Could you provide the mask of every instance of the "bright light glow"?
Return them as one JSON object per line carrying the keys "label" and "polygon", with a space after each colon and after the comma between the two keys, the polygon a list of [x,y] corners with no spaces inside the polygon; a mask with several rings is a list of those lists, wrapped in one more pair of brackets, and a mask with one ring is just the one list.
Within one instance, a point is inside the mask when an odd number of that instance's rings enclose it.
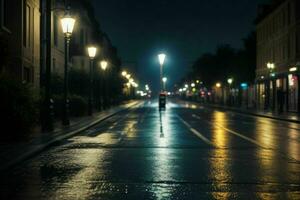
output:
{"label": "bright light glow", "polygon": [[273,69],[275,68],[275,64],[273,63],[267,63],[267,68],[272,70]]}
{"label": "bright light glow", "polygon": [[91,46],[87,48],[89,57],[92,59],[95,58],[97,50],[97,48],[93,46]]}
{"label": "bright light glow", "polygon": [[129,81],[130,83],[134,83],[134,79],[130,78]]}
{"label": "bright light glow", "polygon": [[197,85],[199,83],[201,82],[198,80],[196,80]]}
{"label": "bright light glow", "polygon": [[189,87],[188,84],[185,84],[185,88],[188,88]]}
{"label": "bright light glow", "polygon": [[291,74],[289,74],[288,77],[289,82],[289,86],[294,86],[295,84],[295,80],[293,75]]}
{"label": "bright light glow", "polygon": [[124,71],[122,72],[122,76],[126,77],[127,73],[128,72]]}
{"label": "bright light glow", "polygon": [[274,73],[269,74],[272,76],[270,77],[275,77],[277,75]]}
{"label": "bright light glow", "polygon": [[164,76],[162,80],[165,84],[167,82],[167,78],[165,77]]}
{"label": "bright light glow", "polygon": [[128,80],[132,77],[131,76],[130,74],[127,74],[126,77]]}
{"label": "bright light glow", "polygon": [[184,90],[180,88],[179,91],[180,92],[182,92]]}
{"label": "bright light glow", "polygon": [[63,16],[65,17],[61,19],[62,30],[65,35],[65,36],[70,37],[73,31],[75,24],[76,20],[69,16]]}
{"label": "bright light glow", "polygon": [[298,70],[297,67],[293,67],[289,69],[290,72],[294,72]]}
{"label": "bright light glow", "polygon": [[166,56],[165,54],[159,54],[158,57],[160,65],[163,65],[165,60]]}
{"label": "bright light glow", "polygon": [[183,91],[186,91],[187,89],[188,88],[183,88]]}
{"label": "bright light glow", "polygon": [[196,88],[193,88],[192,91],[195,92],[196,92]]}
{"label": "bright light glow", "polygon": [[248,84],[246,83],[241,83],[241,87],[243,88],[247,88],[248,86]]}
{"label": "bright light glow", "polygon": [[221,87],[221,83],[216,83],[216,87],[219,88]]}
{"label": "bright light glow", "polygon": [[100,62],[101,68],[104,72],[107,68],[108,64],[108,62],[104,60]]}
{"label": "bright light glow", "polygon": [[195,87],[195,83],[191,83],[191,87]]}
{"label": "bright light glow", "polygon": [[233,82],[233,78],[229,78],[227,81],[229,85],[230,83],[230,86]]}
{"label": "bright light glow", "polygon": [[262,79],[264,79],[264,76],[259,77]]}

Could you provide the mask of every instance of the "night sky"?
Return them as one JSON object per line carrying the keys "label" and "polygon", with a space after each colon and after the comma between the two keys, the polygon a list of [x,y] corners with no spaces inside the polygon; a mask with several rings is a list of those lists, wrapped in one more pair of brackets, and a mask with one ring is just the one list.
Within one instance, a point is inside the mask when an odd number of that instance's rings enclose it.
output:
{"label": "night sky", "polygon": [[229,44],[237,48],[242,46],[242,39],[255,28],[253,22],[256,16],[257,3],[268,2],[268,0],[91,0],[95,8],[95,12],[102,30],[108,34],[112,41],[113,45],[117,47],[124,66],[129,62],[137,63],[138,69],[138,73],[137,77],[140,83],[149,83],[152,88],[157,88],[159,84],[159,67],[157,59],[157,54],[162,51],[168,55],[164,71],[168,79],[169,88],[188,72],[192,64],[202,53],[214,51],[219,44]]}

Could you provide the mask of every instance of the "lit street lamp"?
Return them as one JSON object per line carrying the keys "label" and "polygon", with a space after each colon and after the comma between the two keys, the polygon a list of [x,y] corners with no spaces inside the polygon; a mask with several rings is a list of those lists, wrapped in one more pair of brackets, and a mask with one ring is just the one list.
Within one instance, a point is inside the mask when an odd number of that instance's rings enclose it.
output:
{"label": "lit street lamp", "polygon": [[[274,73],[275,65],[276,64],[269,62],[267,63],[267,67],[269,71],[269,75],[270,79],[265,81],[266,91],[265,105],[265,109],[268,109],[270,106],[270,92],[271,94],[270,81],[272,85],[272,90],[273,96],[277,95],[276,94],[276,80],[273,78],[277,75]],[[275,110],[275,105],[276,101],[275,98],[273,98],[272,101],[272,109]]]}
{"label": "lit street lamp", "polygon": [[162,88],[163,82],[162,84],[163,78],[163,66],[166,56],[165,54],[159,54],[158,57],[160,65],[160,89],[162,92]]}
{"label": "lit street lamp", "polygon": [[103,79],[103,85],[102,83],[103,87],[103,107],[104,109],[107,108],[107,93],[106,78],[106,70],[108,66],[108,62],[104,60],[103,59],[100,63],[100,66],[103,72],[103,76],[102,81]]}
{"label": "lit street lamp", "polygon": [[89,72],[90,76],[90,85],[89,90],[88,107],[88,115],[92,116],[92,110],[93,110],[92,106],[93,90],[93,61],[96,55],[97,49],[97,48],[93,46],[89,46],[91,47],[88,47],[88,55],[90,59],[90,68]]}
{"label": "lit street lamp", "polygon": [[232,79],[234,78],[229,78],[228,77],[227,82],[229,85],[229,103],[228,101],[229,105],[230,107],[232,104],[233,96],[232,98],[231,90],[231,86],[234,80]]}
{"label": "lit street lamp", "polygon": [[70,17],[70,15],[66,14],[61,20],[62,29],[65,37],[65,54],[64,73],[64,94],[63,113],[62,124],[65,125],[70,125],[69,116],[68,110],[69,110],[68,89],[68,70],[69,50],[69,46],[72,33],[74,28],[75,22],[76,22],[74,18]]}
{"label": "lit street lamp", "polygon": [[122,71],[122,76],[125,77],[126,77],[127,73],[127,71]]}

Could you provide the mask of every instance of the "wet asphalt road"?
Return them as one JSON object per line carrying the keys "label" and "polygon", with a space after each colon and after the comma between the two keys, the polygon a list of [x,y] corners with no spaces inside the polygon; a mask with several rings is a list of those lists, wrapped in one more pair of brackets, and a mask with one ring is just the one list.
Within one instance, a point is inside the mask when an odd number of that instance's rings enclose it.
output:
{"label": "wet asphalt road", "polygon": [[193,104],[174,101],[169,102],[166,111],[159,112],[156,101],[148,101],[143,104],[128,111],[123,112],[80,134],[57,144],[45,152],[18,166],[2,176],[0,185],[1,199],[134,199],[238,199],[300,199],[300,125],[291,123],[205,108]]}

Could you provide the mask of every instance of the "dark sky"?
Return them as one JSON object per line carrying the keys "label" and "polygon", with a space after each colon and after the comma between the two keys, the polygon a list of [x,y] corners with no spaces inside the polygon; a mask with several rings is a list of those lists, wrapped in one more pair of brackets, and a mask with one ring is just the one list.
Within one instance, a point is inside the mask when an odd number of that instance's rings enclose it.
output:
{"label": "dark sky", "polygon": [[169,85],[176,83],[186,72],[188,72],[193,61],[203,53],[214,51],[219,44],[229,44],[235,47],[242,47],[241,39],[247,36],[254,27],[253,23],[256,13],[257,4],[269,0],[91,0],[94,5],[96,15],[104,32],[108,33],[113,43],[118,49],[124,65],[128,62],[136,62],[138,66],[138,78],[141,83],[149,83],[152,87],[157,88],[159,81],[159,67],[157,59],[157,54],[162,51],[168,55],[164,71],[169,80]]}

